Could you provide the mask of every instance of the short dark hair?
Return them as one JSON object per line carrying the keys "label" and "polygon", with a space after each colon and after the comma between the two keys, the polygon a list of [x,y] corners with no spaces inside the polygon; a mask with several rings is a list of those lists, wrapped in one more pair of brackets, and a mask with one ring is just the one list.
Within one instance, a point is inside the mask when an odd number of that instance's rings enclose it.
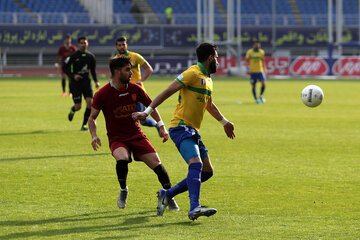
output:
{"label": "short dark hair", "polygon": [[256,40],[252,43],[255,44],[260,43],[260,41],[258,40]]}
{"label": "short dark hair", "polygon": [[125,66],[129,64],[131,65],[130,57],[126,56],[120,56],[118,57],[117,57],[110,59],[109,66],[111,74],[112,75],[114,74],[114,70],[116,69],[120,69]]}
{"label": "short dark hair", "polygon": [[126,36],[121,36],[117,38],[116,41],[115,45],[117,45],[117,42],[127,42],[127,40]]}
{"label": "short dark hair", "polygon": [[68,39],[66,38],[71,38],[73,37],[69,34],[67,34],[65,38]]}
{"label": "short dark hair", "polygon": [[197,56],[199,62],[202,62],[206,60],[210,55],[213,56],[215,55],[215,53],[218,49],[218,48],[215,44],[207,43],[202,43],[196,48],[196,52]]}
{"label": "short dark hair", "polygon": [[89,39],[85,36],[82,36],[78,38],[78,42],[79,44],[81,40],[87,40]]}

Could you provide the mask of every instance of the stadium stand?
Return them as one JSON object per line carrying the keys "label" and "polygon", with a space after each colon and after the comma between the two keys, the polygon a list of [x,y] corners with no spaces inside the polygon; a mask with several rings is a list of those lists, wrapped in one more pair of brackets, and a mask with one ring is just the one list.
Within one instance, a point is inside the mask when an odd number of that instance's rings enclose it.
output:
{"label": "stadium stand", "polygon": [[[50,24],[88,24],[93,22],[89,14],[80,3],[76,0],[0,0],[0,23],[33,24],[39,23]],[[299,23],[305,25],[327,25],[327,4],[328,0],[317,0],[315,5],[313,0],[276,0],[276,10],[277,14],[276,21],[277,25],[299,25]],[[197,1],[191,0],[147,0],[153,11],[151,14],[157,14],[162,24],[166,24],[164,9],[170,5],[173,7],[174,24],[196,24],[196,20],[192,17],[196,14],[196,7]],[[242,24],[247,25],[270,25],[272,21],[271,10],[272,12],[272,0],[259,0],[245,1],[241,1]],[[143,13],[134,11],[136,9],[134,0],[113,0],[113,24],[141,24],[143,23],[138,16]],[[358,0],[347,0],[343,2],[344,16],[344,25],[357,25],[359,21],[358,16]],[[215,7],[215,24],[225,24],[227,19],[224,13],[227,8],[228,0],[216,0],[216,2],[221,4],[224,8],[220,9]],[[295,17],[289,4],[295,2],[296,10],[300,14]],[[333,10],[335,14],[335,0]],[[301,18],[301,21],[294,21],[297,19]]]}
{"label": "stadium stand", "polygon": [[[13,22],[20,23],[36,23],[36,19],[32,18],[28,13],[24,12],[24,10],[11,0],[1,0],[0,3],[0,23],[15,23]],[[15,16],[10,13],[14,13],[14,12],[19,13]],[[16,19],[13,18],[17,17],[16,18]]]}
{"label": "stadium stand", "polygon": [[56,23],[60,24],[64,22],[63,17],[65,16],[60,13],[77,13],[75,14],[68,14],[66,23],[89,23],[89,17],[83,7],[79,3],[78,1],[66,0],[49,0],[45,1],[37,0],[21,0],[22,4],[23,4],[29,9],[33,12],[37,13],[42,12],[48,14],[43,15],[42,23]]}
{"label": "stadium stand", "polygon": [[[242,19],[242,23],[246,25],[259,24],[266,25],[270,25],[272,21],[271,10],[272,12],[272,0],[255,0],[251,1],[241,1],[241,12],[243,15]],[[286,24],[284,18],[280,17],[277,18],[277,24],[284,25],[293,25],[296,23],[293,16],[289,5],[287,0],[276,0],[276,8],[277,14],[282,15],[287,17]],[[221,0],[226,9],[228,0]]]}
{"label": "stadium stand", "polygon": [[[185,0],[181,1],[173,0],[149,0],[148,2],[152,7],[155,13],[159,14],[162,23],[166,25],[166,21],[164,13],[165,9],[169,6],[172,6],[173,10],[173,14],[176,15],[175,22],[173,23],[178,24],[194,24],[194,19],[188,16],[190,14],[196,14],[197,12],[197,2],[192,0]],[[215,16],[216,14],[214,21],[215,24],[224,24],[225,22],[223,18],[221,16],[216,8],[215,9]]]}
{"label": "stadium stand", "polygon": [[[39,22],[37,13],[42,13],[40,22],[47,24],[61,24],[65,22],[69,23],[90,23],[90,17],[81,5],[77,1],[67,0],[50,0],[46,1],[36,0],[19,0],[16,2],[12,0],[2,0],[0,4],[0,12],[4,13],[0,15],[0,23],[37,23]],[[14,16],[5,13],[16,13],[17,18],[14,22]],[[63,14],[65,13],[77,13],[75,14]],[[67,19],[64,21],[65,16]]]}
{"label": "stadium stand", "polygon": [[[312,0],[298,0],[298,5],[301,13],[304,17],[304,24],[309,25],[307,24],[312,24],[310,16],[317,16],[316,20],[316,24],[321,25],[326,25],[328,21],[327,18],[328,5],[327,7],[328,1],[326,0],[318,0],[316,5]],[[359,15],[358,0],[347,0],[343,1],[343,5],[344,25],[358,25],[358,13]],[[335,1],[333,4],[333,13],[335,19]]]}
{"label": "stadium stand", "polygon": [[131,1],[126,0],[122,1],[124,0],[118,1],[120,0],[116,1],[113,1],[113,12],[114,10],[113,22],[117,24],[136,24],[137,22],[134,17],[130,14],[133,7],[133,5]]}

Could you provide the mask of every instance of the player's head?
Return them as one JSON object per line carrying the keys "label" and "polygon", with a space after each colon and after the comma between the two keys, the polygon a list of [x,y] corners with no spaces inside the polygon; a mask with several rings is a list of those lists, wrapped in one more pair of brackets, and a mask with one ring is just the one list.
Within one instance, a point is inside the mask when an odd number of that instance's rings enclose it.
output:
{"label": "player's head", "polygon": [[261,45],[260,41],[254,41],[253,43],[253,47],[256,51],[257,50],[261,47]]}
{"label": "player's head", "polygon": [[109,63],[110,72],[111,72],[112,79],[116,81],[120,81],[121,83],[125,84],[129,83],[131,76],[132,76],[131,65],[130,57],[126,56],[119,56],[121,57],[116,57],[111,59]]}
{"label": "player's head", "polygon": [[125,54],[127,51],[128,46],[127,42],[127,38],[125,36],[121,36],[116,39],[116,47],[119,53],[121,54]]}
{"label": "player's head", "polygon": [[71,44],[72,38],[70,34],[68,34],[65,36],[64,43],[65,45],[70,46]]}
{"label": "player's head", "polygon": [[85,52],[87,50],[88,46],[88,38],[86,36],[82,36],[78,38],[78,45],[81,52]]}
{"label": "player's head", "polygon": [[204,63],[209,66],[209,74],[215,73],[217,71],[218,61],[217,62],[218,54],[218,49],[216,45],[215,44],[207,43],[202,43],[197,47],[196,51],[198,62]]}

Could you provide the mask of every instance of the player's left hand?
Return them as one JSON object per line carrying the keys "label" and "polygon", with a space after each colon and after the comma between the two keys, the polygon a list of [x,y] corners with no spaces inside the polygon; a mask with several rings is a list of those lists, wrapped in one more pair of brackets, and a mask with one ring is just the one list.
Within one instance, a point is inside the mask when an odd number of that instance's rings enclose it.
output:
{"label": "player's left hand", "polygon": [[96,89],[98,89],[100,87],[100,83],[98,82],[95,83]]}
{"label": "player's left hand", "polygon": [[138,120],[145,120],[147,116],[147,114],[143,112],[136,112],[132,113],[132,116],[133,120],[137,121]]}
{"label": "player's left hand", "polygon": [[228,137],[232,139],[236,138],[235,137],[234,128],[234,124],[231,122],[229,122],[224,125],[224,130],[227,136]]}
{"label": "player's left hand", "polygon": [[169,135],[165,127],[166,126],[161,126],[160,129],[160,134],[163,138],[163,143],[164,143],[169,139]]}
{"label": "player's left hand", "polygon": [[142,81],[139,81],[135,83],[138,84],[136,85],[142,86],[143,81],[142,83]]}
{"label": "player's left hand", "polygon": [[101,146],[101,142],[99,138],[96,136],[97,137],[93,137],[92,140],[91,144],[94,150],[97,151],[97,149]]}

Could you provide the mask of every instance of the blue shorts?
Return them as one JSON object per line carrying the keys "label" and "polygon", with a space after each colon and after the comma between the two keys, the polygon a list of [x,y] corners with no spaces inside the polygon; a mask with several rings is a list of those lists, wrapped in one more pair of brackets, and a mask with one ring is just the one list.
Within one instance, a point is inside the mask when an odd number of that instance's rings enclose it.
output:
{"label": "blue shorts", "polygon": [[252,85],[256,84],[257,80],[258,80],[262,82],[266,81],[266,80],[265,76],[263,72],[258,72],[256,73],[251,73],[250,76],[250,82]]}
{"label": "blue shorts", "polygon": [[141,102],[137,102],[137,111],[139,112],[143,112],[146,108]]}
{"label": "blue shorts", "polygon": [[202,141],[200,136],[197,131],[193,128],[189,126],[182,125],[173,128],[169,128],[169,134],[179,151],[182,156],[187,163],[191,158],[198,157],[201,159],[205,159],[208,155],[208,152],[205,146]]}

